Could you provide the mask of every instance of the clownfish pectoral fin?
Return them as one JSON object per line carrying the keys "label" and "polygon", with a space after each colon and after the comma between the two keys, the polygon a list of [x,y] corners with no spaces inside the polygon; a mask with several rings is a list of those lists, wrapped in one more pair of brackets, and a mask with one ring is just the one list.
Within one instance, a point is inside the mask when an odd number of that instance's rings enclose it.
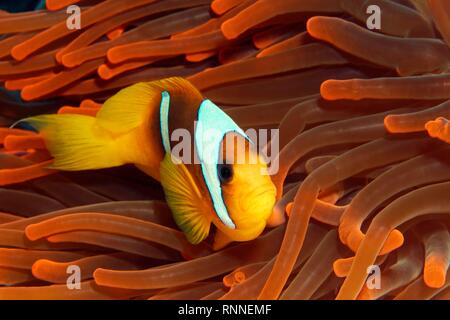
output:
{"label": "clownfish pectoral fin", "polygon": [[215,235],[213,246],[213,250],[219,250],[225,247],[229,244],[233,242],[234,241],[230,238],[224,233],[219,229],[217,229]]}
{"label": "clownfish pectoral fin", "polygon": [[165,157],[160,166],[160,173],[161,183],[163,187],[167,202],[172,212],[175,221],[180,228],[185,234],[189,242],[193,244],[198,244],[208,236],[211,223],[211,209],[205,201],[192,176],[184,164],[180,162],[174,163],[170,153],[166,153]]}
{"label": "clownfish pectoral fin", "polygon": [[90,116],[73,114],[55,114],[51,115],[43,115],[27,118],[19,122],[24,122],[29,124],[41,133],[44,138],[47,149],[49,150],[54,159],[53,164],[48,167],[55,169],[73,171],[106,168],[122,165],[124,163],[120,156],[119,149],[116,143],[108,133],[95,125],[95,118]]}

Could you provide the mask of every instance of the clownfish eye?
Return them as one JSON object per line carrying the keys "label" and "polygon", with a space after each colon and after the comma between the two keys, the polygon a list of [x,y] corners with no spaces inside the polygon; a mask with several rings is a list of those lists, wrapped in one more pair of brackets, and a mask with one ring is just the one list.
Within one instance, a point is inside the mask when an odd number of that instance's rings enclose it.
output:
{"label": "clownfish eye", "polygon": [[226,164],[219,164],[218,167],[218,173],[219,179],[221,183],[227,183],[232,179],[233,175],[233,170],[232,165]]}

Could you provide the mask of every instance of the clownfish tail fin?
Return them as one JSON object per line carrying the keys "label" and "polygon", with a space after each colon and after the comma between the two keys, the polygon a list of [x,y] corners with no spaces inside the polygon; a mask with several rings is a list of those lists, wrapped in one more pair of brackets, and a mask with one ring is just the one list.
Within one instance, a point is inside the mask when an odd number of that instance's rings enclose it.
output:
{"label": "clownfish tail fin", "polygon": [[40,132],[43,137],[47,148],[54,158],[53,164],[50,167],[54,169],[70,171],[86,170],[112,167],[124,164],[124,162],[121,158],[118,146],[111,133],[98,126],[94,117],[74,114],[54,114],[52,115],[43,115],[27,118],[21,121],[27,123]]}

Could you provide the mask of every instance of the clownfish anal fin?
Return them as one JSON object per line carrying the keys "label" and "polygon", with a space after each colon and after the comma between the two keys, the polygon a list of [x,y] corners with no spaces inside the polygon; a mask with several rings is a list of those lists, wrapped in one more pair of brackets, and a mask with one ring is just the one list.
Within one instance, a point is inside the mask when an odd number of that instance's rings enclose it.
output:
{"label": "clownfish anal fin", "polygon": [[165,157],[160,166],[160,175],[161,183],[163,187],[167,202],[172,212],[175,221],[180,228],[185,234],[189,242],[193,244],[198,244],[208,236],[211,223],[211,215],[210,210],[195,182],[187,168],[182,162],[174,163],[170,153],[166,153]]}
{"label": "clownfish anal fin", "polygon": [[224,233],[219,229],[217,229],[215,235],[213,245],[213,250],[219,250],[225,247],[229,244],[233,242],[233,240],[231,239]]}

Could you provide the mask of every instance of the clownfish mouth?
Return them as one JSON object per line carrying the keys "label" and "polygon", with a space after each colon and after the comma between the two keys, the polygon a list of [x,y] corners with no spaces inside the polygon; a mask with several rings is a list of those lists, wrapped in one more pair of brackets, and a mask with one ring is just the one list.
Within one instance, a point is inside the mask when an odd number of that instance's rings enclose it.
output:
{"label": "clownfish mouth", "polygon": [[238,207],[229,210],[236,213],[236,221],[239,226],[239,222],[250,221],[266,221],[270,215],[272,211],[275,204],[275,193],[274,189],[263,188],[263,190],[256,190],[243,196],[239,196],[239,201],[232,203],[237,203]]}

